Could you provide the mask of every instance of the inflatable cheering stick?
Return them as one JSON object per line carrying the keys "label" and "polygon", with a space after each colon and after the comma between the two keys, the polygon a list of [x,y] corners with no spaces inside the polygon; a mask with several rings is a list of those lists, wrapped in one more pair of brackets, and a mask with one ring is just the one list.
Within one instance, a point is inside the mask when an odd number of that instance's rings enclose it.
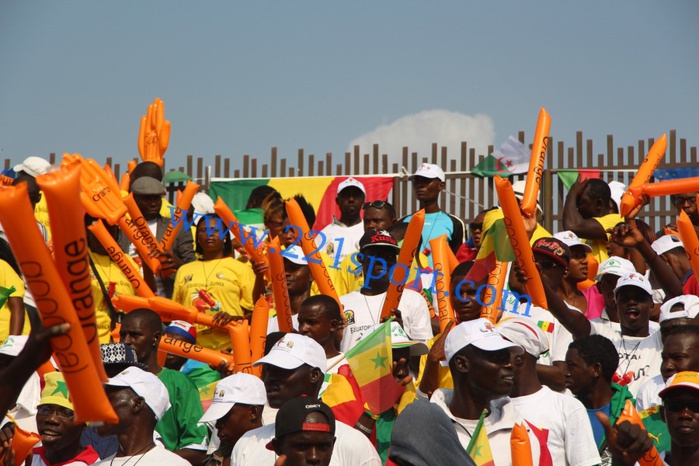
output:
{"label": "inflatable cheering stick", "polygon": [[664,156],[667,146],[667,139],[664,133],[659,139],[655,141],[644,160],[639,168],[637,173],[625,192],[622,196],[620,204],[620,214],[624,217],[641,202],[640,195],[634,188],[638,188],[648,183],[658,165]]}
{"label": "inflatable cheering stick", "polygon": [[435,285],[439,316],[440,332],[443,332],[449,322],[454,320],[454,313],[449,296],[449,291],[451,287],[451,273],[447,251],[449,248],[447,241],[446,234],[429,241],[432,253]]}
{"label": "inflatable cheering stick", "polygon": [[536,214],[537,207],[536,206],[544,171],[544,165],[548,147],[551,119],[547,111],[542,107],[540,110],[536,127],[532,149],[528,173],[521,203],[521,212],[529,218],[533,218]]}
{"label": "inflatable cheering stick", "polygon": [[280,237],[276,237],[270,241],[269,256],[268,254],[272,279],[272,288],[279,327],[279,331],[287,333],[293,333],[292,315],[286,279],[286,275],[279,238]]}
{"label": "inflatable cheering stick", "polygon": [[184,222],[184,217],[187,213],[193,199],[200,187],[198,184],[189,181],[186,186],[182,195],[178,197],[176,208],[169,224],[160,243],[160,248],[163,250],[172,250],[176,236]]}
{"label": "inflatable cheering stick", "polygon": [[198,361],[216,367],[224,360],[227,364],[231,370],[234,366],[234,359],[232,356],[184,341],[173,338],[167,336],[163,336],[160,341],[158,348],[159,353],[168,353]]}
{"label": "inflatable cheering stick", "polygon": [[161,99],[156,98],[153,103],[148,106],[147,114],[141,118],[138,139],[138,148],[142,161],[148,161],[153,162],[163,167],[163,157],[168,147],[169,143],[171,128],[171,122],[164,119],[164,104]]}
{"label": "inflatable cheering stick", "polygon": [[504,286],[507,279],[508,263],[496,260],[493,270],[489,273],[487,283],[481,299],[483,304],[481,311],[480,317],[488,319],[494,324],[498,321],[498,311],[501,307]]}
{"label": "inflatable cheering stick", "polygon": [[[266,341],[269,318],[269,306],[264,296],[260,296],[254,306],[251,322],[250,331],[250,342],[251,360],[253,363],[263,357]],[[261,378],[262,366],[253,367],[253,374]]]}

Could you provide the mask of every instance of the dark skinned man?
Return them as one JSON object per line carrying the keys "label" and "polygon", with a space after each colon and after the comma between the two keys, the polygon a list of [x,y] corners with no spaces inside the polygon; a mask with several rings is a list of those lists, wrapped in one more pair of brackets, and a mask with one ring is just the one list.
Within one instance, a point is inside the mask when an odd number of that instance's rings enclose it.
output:
{"label": "dark skinned man", "polygon": [[341,214],[340,218],[333,217],[333,221],[322,229],[320,235],[325,238],[325,243],[321,248],[331,259],[337,265],[347,256],[358,250],[358,242],[364,232],[362,221],[360,214],[366,195],[366,191],[362,183],[352,177],[350,177],[338,185],[336,202]]}

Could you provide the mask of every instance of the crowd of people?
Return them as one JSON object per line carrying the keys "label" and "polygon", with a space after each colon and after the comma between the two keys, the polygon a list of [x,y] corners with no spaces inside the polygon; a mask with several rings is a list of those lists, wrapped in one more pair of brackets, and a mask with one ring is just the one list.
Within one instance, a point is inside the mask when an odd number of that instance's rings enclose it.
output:
{"label": "crowd of people", "polygon": [[[268,263],[250,255],[215,213],[213,200],[204,193],[195,195],[184,227],[178,230],[172,247],[158,254],[161,270],[154,274],[119,227],[106,225],[110,235],[141,269],[143,280],[157,295],[211,316],[215,325],[164,319],[157,308],[141,308],[124,313],[113,304],[114,297],[136,295],[135,287],[97,237],[86,228],[97,328],[106,375],[105,392],[119,423],[87,424],[76,415],[68,384],[51,354],[51,339],[70,331],[67,324],[42,328],[40,314],[10,245],[0,233],[0,287],[5,290],[0,316],[0,458],[5,466],[122,465],[188,464],[212,466],[276,465],[444,465],[448,464],[589,466],[598,465],[699,465],[699,284],[674,222],[656,232],[638,218],[649,203],[646,198],[623,218],[619,213],[624,185],[597,179],[577,180],[565,197],[561,232],[548,232],[541,223],[541,206],[525,226],[547,303],[545,309],[526,295],[530,277],[511,261],[498,315],[484,314],[484,275],[480,264],[505,217],[499,206],[490,206],[469,220],[445,212],[438,199],[445,188],[445,173],[438,165],[423,163],[410,179],[425,219],[413,263],[401,282],[402,294],[388,321],[382,311],[390,294],[412,214],[398,219],[396,205],[372,197],[360,180],[350,177],[337,186],[336,201],[340,216],[327,225],[317,225],[314,207],[301,195],[294,196],[307,222],[326,240],[318,252],[338,296],[323,295],[299,242],[299,229],[291,223],[283,196],[267,185],[253,189],[245,209],[235,211],[249,235],[264,232],[263,242],[278,241],[283,249],[284,276],[270,277]],[[264,356],[254,361],[252,370],[237,372],[226,362],[215,367],[193,359],[159,351],[163,337],[235,356],[227,324],[251,319],[261,296],[269,309]],[[377,413],[345,357],[384,324],[390,327],[390,384],[380,387],[389,407]],[[153,236],[160,242],[172,222],[160,165],[144,161],[131,171],[128,189]],[[53,169],[47,161],[32,156],[14,168],[14,184],[26,183],[38,226],[49,248],[53,232],[39,213],[43,197],[35,179]],[[271,280],[284,280],[293,332],[281,332]],[[696,192],[673,195],[676,213],[685,212],[699,232]],[[429,242],[445,236],[454,264],[436,262]],[[440,293],[435,286],[438,269],[448,272],[450,289]],[[454,313],[453,321],[439,323],[445,298]],[[523,200],[524,181],[513,184],[516,199]],[[365,364],[386,367],[379,354]],[[85,227],[100,220],[85,214]],[[514,438],[529,449],[515,449]]]}

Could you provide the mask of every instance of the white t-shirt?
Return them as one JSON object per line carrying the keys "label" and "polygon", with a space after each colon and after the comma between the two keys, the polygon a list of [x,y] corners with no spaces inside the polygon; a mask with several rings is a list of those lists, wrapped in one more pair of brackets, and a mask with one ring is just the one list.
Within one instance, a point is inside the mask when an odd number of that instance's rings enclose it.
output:
{"label": "white t-shirt", "polygon": [[[358,431],[340,421],[336,423],[336,440],[329,466],[381,466],[381,461],[379,455],[367,437]],[[275,430],[275,425],[271,424],[246,432],[235,445],[231,457],[231,466],[262,466],[273,465],[277,457],[274,451],[268,450],[265,446],[274,438]]]}
{"label": "white t-shirt", "polygon": [[540,429],[548,430],[548,437],[547,442],[552,459],[554,465],[569,466],[590,466],[599,464],[601,460],[597,448],[587,412],[583,404],[576,398],[558,393],[545,386],[540,391],[530,395],[512,398],[512,403],[516,409],[527,421]]}
{"label": "white t-shirt", "polygon": [[[621,330],[620,323],[611,321],[605,308],[603,308],[602,312],[599,318],[591,319],[591,322],[603,324],[607,326],[611,329],[621,334]],[[659,329],[659,323],[653,321],[649,321],[649,333],[652,333]]]}
{"label": "white t-shirt", "polygon": [[[529,319],[545,333],[548,339],[549,347],[549,352],[541,356],[536,363],[549,366],[554,362],[565,361],[566,353],[570,344],[573,340],[572,334],[547,310],[537,306],[531,305],[527,312],[527,304],[522,303],[516,308],[516,312],[503,312],[503,319],[510,317],[524,318]],[[570,309],[580,312],[579,309],[567,305]],[[506,309],[512,309],[511,306]]]}
{"label": "white t-shirt", "polygon": [[[340,301],[343,306],[343,312],[348,326],[344,329],[340,350],[345,353],[358,342],[362,333],[371,327],[380,323],[381,309],[387,296],[386,292],[371,296],[361,294],[359,290],[340,296]],[[398,308],[401,312],[404,330],[412,340],[424,342],[433,337],[428,306],[424,298],[418,293],[408,289],[404,289]]]}
{"label": "white t-shirt", "polygon": [[606,323],[591,322],[591,334],[599,334],[611,340],[619,354],[619,365],[616,372],[621,376],[628,373],[632,374],[632,380],[628,385],[629,390],[635,397],[642,384],[649,379],[660,374],[662,344],[660,331],[655,331],[646,337],[636,337],[624,336],[610,328]]}
{"label": "white t-shirt", "polygon": [[665,382],[661,374],[658,374],[647,380],[641,385],[636,396],[636,410],[640,412],[655,406],[659,406],[663,403],[658,393],[665,387]]}
{"label": "white t-shirt", "polygon": [[[517,423],[523,423],[524,419],[511,402],[510,397],[503,397],[490,402],[491,413],[485,419],[484,423],[494,463],[498,466],[512,466],[510,438],[513,427]],[[462,446],[466,449],[471,439],[472,434],[478,424],[478,420],[469,420],[455,417],[450,411],[449,406],[453,396],[453,390],[439,389],[434,392],[430,401],[440,407],[452,421]],[[530,427],[525,423],[531,446],[532,454],[532,464],[538,465],[540,456],[540,444]]]}
{"label": "white t-shirt", "polygon": [[325,237],[325,241],[323,245],[318,244],[322,241],[320,235],[315,237],[316,246],[323,252],[333,259],[333,264],[340,264],[344,258],[359,250],[359,241],[365,232],[363,223],[362,221],[352,226],[347,226],[341,223],[338,219],[334,218],[332,222],[320,231]]}
{"label": "white t-shirt", "polygon": [[99,466],[103,465],[108,466],[121,466],[132,465],[138,463],[139,466],[191,466],[190,463],[181,457],[167,450],[161,444],[156,444],[156,446],[144,454],[140,455],[116,457],[112,455],[93,464]]}

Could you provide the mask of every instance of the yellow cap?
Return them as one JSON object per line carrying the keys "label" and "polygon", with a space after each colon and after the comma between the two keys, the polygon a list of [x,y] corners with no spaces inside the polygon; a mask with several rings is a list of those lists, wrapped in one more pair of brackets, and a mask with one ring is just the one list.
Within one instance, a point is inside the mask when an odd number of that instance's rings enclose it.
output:
{"label": "yellow cap", "polygon": [[63,376],[60,372],[50,372],[44,375],[45,385],[39,404],[39,405],[52,404],[74,410],[73,404],[70,400],[67,385]]}

